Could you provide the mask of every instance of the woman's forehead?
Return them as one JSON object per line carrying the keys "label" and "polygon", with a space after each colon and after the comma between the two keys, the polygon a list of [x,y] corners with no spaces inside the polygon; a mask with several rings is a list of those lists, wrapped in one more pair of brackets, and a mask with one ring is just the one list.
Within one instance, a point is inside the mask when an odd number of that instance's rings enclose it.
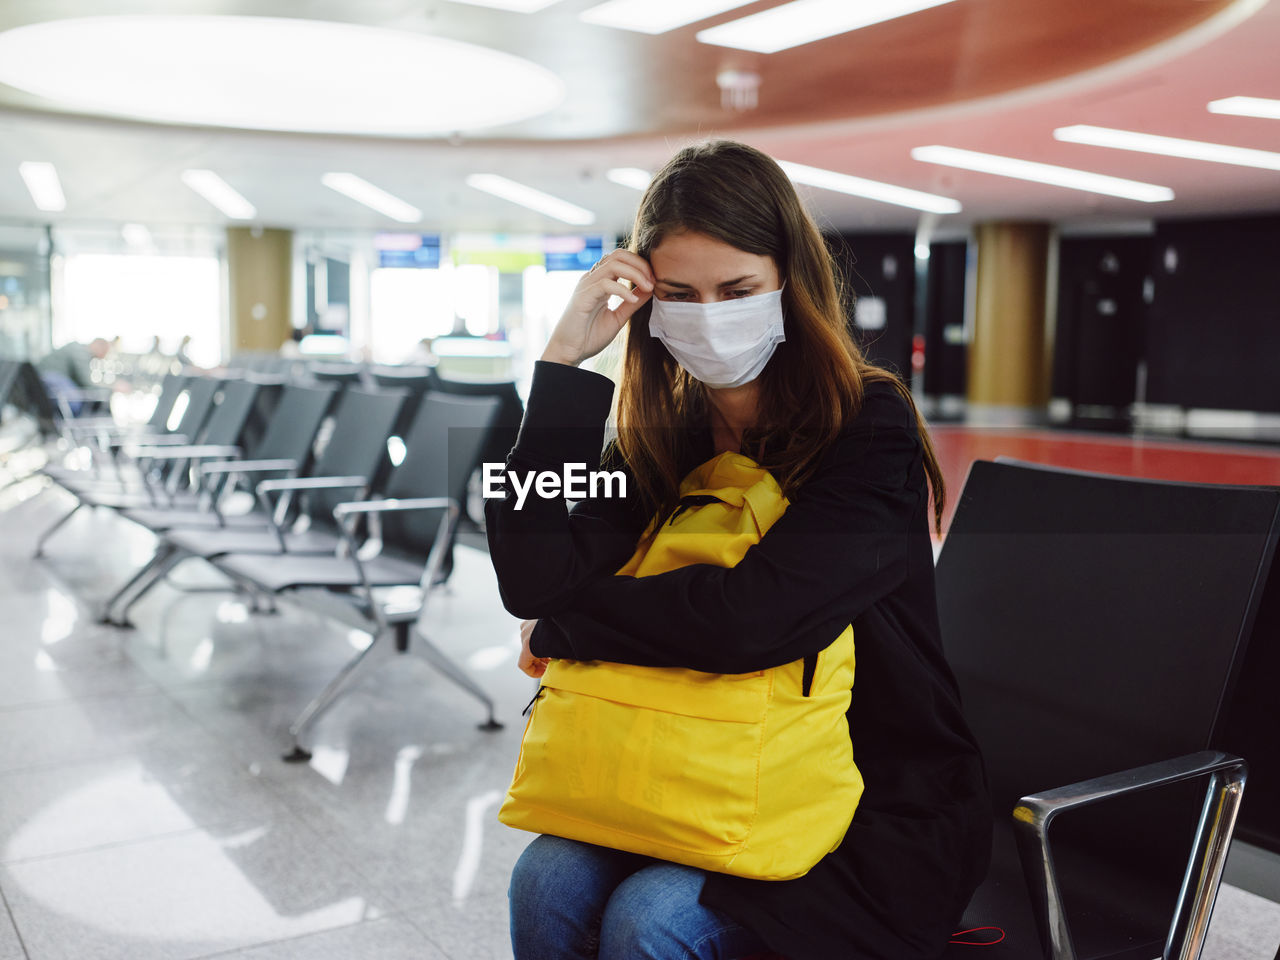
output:
{"label": "woman's forehead", "polygon": [[751,276],[776,279],[777,269],[771,257],[752,253],[705,234],[691,231],[684,231],[667,236],[650,251],[650,262],[658,279],[683,283],[712,283],[718,285]]}

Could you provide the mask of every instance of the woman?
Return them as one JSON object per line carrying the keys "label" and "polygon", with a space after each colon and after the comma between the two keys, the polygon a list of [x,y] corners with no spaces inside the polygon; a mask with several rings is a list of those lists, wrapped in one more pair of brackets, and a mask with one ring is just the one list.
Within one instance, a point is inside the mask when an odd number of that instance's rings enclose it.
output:
{"label": "woman", "polygon": [[[626,472],[627,497],[586,500],[567,511],[563,499],[528,497],[517,512],[513,497],[487,502],[488,536],[505,606],[526,621],[520,667],[536,677],[555,656],[743,674],[816,654],[851,622],[857,650],[857,677],[846,721],[866,789],[842,844],[798,880],[760,881],[707,872],[549,836],[535,838],[516,865],[510,886],[512,935],[516,958],[733,958],[774,951],[794,960],[926,960],[941,954],[987,864],[991,825],[980,756],[962,717],[956,687],[939,643],[929,522],[940,523],[943,482],[924,427],[902,382],[867,362],[850,338],[828,253],[786,176],[768,156],[742,144],[720,141],[683,149],[657,174],[641,202],[629,248],[608,255],[581,280],[536,369],[520,437],[508,460],[509,471],[561,470],[566,463],[598,464],[614,386],[607,378],[577,368],[629,325],[617,416],[618,440],[606,453],[606,467]],[[791,501],[786,513],[734,568],[698,564],[642,579],[613,575],[634,551],[650,518],[673,510],[681,477],[723,450],[743,452],[769,469]]]}

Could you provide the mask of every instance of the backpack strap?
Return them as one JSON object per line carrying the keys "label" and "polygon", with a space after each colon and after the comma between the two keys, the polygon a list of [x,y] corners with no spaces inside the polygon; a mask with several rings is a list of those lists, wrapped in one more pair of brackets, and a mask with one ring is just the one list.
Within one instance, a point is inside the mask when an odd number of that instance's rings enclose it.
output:
{"label": "backpack strap", "polygon": [[805,657],[803,661],[802,688],[802,695],[806,697],[810,696],[812,685],[816,671],[818,654],[812,654]]}
{"label": "backpack strap", "polygon": [[674,524],[675,520],[686,510],[694,506],[701,506],[713,503],[721,503],[726,502],[717,496],[704,494],[691,494],[681,498],[678,504],[667,520],[668,525]]}

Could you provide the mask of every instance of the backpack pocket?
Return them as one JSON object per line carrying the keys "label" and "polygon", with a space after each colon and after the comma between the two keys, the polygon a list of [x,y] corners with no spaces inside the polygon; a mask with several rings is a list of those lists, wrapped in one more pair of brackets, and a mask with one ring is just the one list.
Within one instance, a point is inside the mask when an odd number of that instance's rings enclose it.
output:
{"label": "backpack pocket", "polygon": [[[758,813],[760,760],[773,680],[772,670],[738,675],[715,675],[680,669],[645,668],[611,663],[556,660],[547,669],[541,694],[530,715],[511,789],[499,819],[518,826],[657,856],[667,855],[685,862],[706,856],[708,867],[734,855],[745,845]],[[510,809],[541,824],[531,827],[505,819]],[[528,810],[546,796],[555,796],[554,809]]]}

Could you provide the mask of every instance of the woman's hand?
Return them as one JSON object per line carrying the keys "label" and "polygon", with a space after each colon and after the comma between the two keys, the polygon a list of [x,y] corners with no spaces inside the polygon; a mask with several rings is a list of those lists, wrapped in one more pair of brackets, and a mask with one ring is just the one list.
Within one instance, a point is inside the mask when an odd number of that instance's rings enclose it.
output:
{"label": "woman's hand", "polygon": [[[579,282],[545,349],[541,359],[575,366],[600,352],[610,344],[630,318],[653,294],[654,276],[649,263],[638,255],[624,249],[617,249],[602,257]],[[622,301],[613,311],[607,307],[612,296],[620,297]]]}
{"label": "woman's hand", "polygon": [[545,672],[549,662],[549,658],[539,658],[532,655],[530,648],[530,639],[534,628],[539,620],[522,620],[520,628],[522,647],[518,660],[518,666],[521,671],[533,678],[541,678]]}

